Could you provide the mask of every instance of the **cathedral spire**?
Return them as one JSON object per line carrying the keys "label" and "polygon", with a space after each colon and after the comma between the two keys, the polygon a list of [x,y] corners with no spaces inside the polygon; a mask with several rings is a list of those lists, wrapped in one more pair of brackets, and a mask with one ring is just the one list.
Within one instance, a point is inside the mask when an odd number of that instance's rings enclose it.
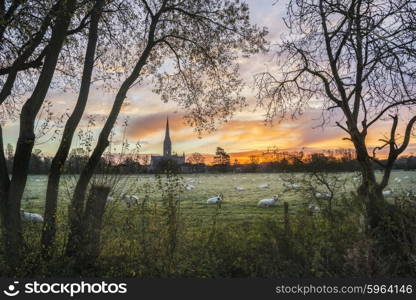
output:
{"label": "cathedral spire", "polygon": [[169,121],[167,116],[166,122],[165,137],[163,147],[163,156],[168,157],[172,156],[171,155],[171,142],[169,130]]}
{"label": "cathedral spire", "polygon": [[165,135],[165,139],[168,138],[170,138],[169,129],[169,120],[167,116],[166,120],[166,124]]}

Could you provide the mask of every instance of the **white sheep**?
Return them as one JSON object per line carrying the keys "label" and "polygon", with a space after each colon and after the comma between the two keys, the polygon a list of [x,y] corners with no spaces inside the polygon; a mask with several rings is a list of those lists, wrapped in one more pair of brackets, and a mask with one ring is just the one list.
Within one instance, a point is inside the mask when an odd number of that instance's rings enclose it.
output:
{"label": "white sheep", "polygon": [[269,207],[276,206],[277,204],[278,198],[277,196],[273,196],[273,198],[267,199],[263,199],[258,202],[257,206],[260,207]]}
{"label": "white sheep", "polygon": [[192,178],[187,178],[186,181],[190,183],[196,183],[196,179]]}
{"label": "white sheep", "polygon": [[237,186],[236,185],[235,190],[239,191],[243,191],[246,189],[242,186]]}
{"label": "white sheep", "polygon": [[393,190],[391,189],[389,190],[385,190],[382,192],[383,196],[387,196],[386,197],[394,195],[393,194]]}
{"label": "white sheep", "polygon": [[223,198],[224,197],[220,194],[219,194],[216,196],[212,197],[207,200],[207,204],[216,204],[222,202]]}
{"label": "white sheep", "polygon": [[316,194],[315,192],[315,197],[318,199],[328,199],[332,196],[328,193],[323,193],[317,192]]}
{"label": "white sheep", "polygon": [[108,196],[106,200],[108,202],[113,202],[115,200],[114,197]]}
{"label": "white sheep", "polygon": [[308,208],[312,213],[316,213],[320,212],[320,210],[319,206],[318,206],[314,204],[310,204],[309,203]]}
{"label": "white sheep", "polygon": [[137,196],[133,195],[122,194],[122,197],[121,197],[124,202],[130,207],[132,204],[137,203],[138,203],[139,198]]}
{"label": "white sheep", "polygon": [[26,212],[22,210],[21,211],[21,216],[24,221],[27,221],[35,223],[40,223],[44,222],[44,220],[42,216],[36,213],[32,213]]}
{"label": "white sheep", "polygon": [[269,188],[269,184],[267,183],[263,184],[262,184],[257,187],[260,189],[268,189]]}
{"label": "white sheep", "polygon": [[300,185],[295,183],[291,184],[292,183],[284,183],[284,186],[289,189],[295,190],[300,188]]}
{"label": "white sheep", "polygon": [[400,178],[396,177],[395,179],[394,177],[394,181],[398,183],[400,183],[402,180]]}
{"label": "white sheep", "polygon": [[189,191],[195,188],[195,186],[191,184],[186,184],[185,187],[185,189]]}

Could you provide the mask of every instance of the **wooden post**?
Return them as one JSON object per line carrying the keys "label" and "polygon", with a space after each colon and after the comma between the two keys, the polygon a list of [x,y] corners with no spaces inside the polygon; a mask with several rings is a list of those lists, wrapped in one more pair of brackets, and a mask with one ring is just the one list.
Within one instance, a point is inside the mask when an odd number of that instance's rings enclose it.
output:
{"label": "wooden post", "polygon": [[89,196],[87,200],[84,214],[82,243],[79,246],[80,251],[78,258],[82,260],[82,262],[88,262],[88,264],[93,264],[99,255],[100,247],[100,238],[102,219],[105,211],[105,207],[109,193],[110,193],[111,187],[106,185],[93,185],[91,189]]}

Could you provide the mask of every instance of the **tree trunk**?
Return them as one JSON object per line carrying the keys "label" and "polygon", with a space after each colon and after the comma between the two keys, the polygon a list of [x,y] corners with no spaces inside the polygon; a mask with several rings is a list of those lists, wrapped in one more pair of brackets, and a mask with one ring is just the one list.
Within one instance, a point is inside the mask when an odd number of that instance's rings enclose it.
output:
{"label": "tree trunk", "polygon": [[7,165],[6,160],[4,153],[3,137],[1,123],[0,126],[0,218],[2,226],[3,235],[2,236],[4,245],[7,241],[5,237],[7,232],[7,224],[5,221],[7,217],[7,209],[6,211],[7,203],[7,198],[10,182]]}
{"label": "tree trunk", "polygon": [[361,134],[352,135],[352,140],[356,149],[357,159],[361,167],[362,181],[358,189],[358,195],[362,200],[366,208],[367,220],[370,231],[375,229],[379,226],[380,222],[383,218],[386,202],[382,193],[383,187],[377,182],[372,162],[369,157],[367,151],[364,138]]}
{"label": "tree trunk", "polygon": [[52,30],[52,34],[44,64],[35,89],[31,96],[22,107],[20,118],[20,128],[13,166],[12,176],[6,202],[4,218],[5,236],[5,248],[8,263],[12,269],[18,266],[22,252],[23,240],[21,230],[20,210],[21,204],[21,200],[27,179],[29,163],[35,139],[34,126],[35,118],[41,107],[45,98],[50,85],[71,18],[75,8],[76,0],[67,0],[61,8],[57,16],[56,22]]}
{"label": "tree trunk", "polygon": [[109,144],[108,138],[113,128],[127,93],[132,84],[135,82],[140,75],[141,71],[149,56],[154,45],[154,35],[158,18],[154,17],[150,26],[149,35],[147,44],[140,57],[131,74],[122,84],[117,94],[112,108],[108,118],[99,136],[96,147],[94,148],[93,152],[86,165],[82,171],[76,185],[69,210],[69,225],[70,231],[66,251],[66,256],[75,256],[77,251],[82,240],[81,236],[82,232],[82,220],[85,198],[87,191],[88,185],[91,179],[103,153]]}
{"label": "tree trunk", "polygon": [[91,77],[94,65],[94,60],[98,36],[98,26],[104,5],[104,1],[97,0],[92,11],[91,20],[88,38],[88,43],[85,57],[84,66],[80,90],[77,102],[73,112],[69,118],[64,129],[60,145],[52,161],[49,173],[44,214],[45,220],[43,229],[41,242],[42,246],[42,256],[47,258],[50,254],[50,250],[55,238],[56,228],[56,214],[58,198],[60,178],[62,173],[62,169],[68,156],[74,134],[84,112],[87,103],[91,81]]}

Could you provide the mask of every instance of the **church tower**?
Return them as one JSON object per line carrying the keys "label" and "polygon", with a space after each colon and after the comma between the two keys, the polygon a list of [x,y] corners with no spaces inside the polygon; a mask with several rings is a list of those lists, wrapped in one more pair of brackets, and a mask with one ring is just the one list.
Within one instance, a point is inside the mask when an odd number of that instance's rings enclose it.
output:
{"label": "church tower", "polygon": [[166,157],[171,157],[172,147],[169,131],[169,122],[167,117],[166,124],[165,137],[163,145],[163,156]]}

